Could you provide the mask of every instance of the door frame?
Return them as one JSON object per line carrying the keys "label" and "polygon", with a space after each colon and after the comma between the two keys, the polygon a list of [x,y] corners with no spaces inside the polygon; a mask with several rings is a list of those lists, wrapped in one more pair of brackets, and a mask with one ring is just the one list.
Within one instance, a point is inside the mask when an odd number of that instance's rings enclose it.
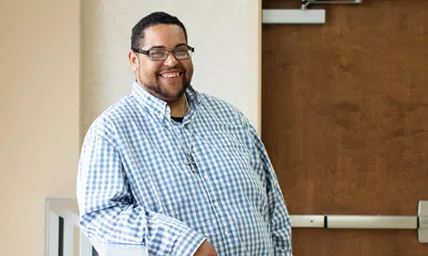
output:
{"label": "door frame", "polygon": [[248,15],[248,82],[249,80],[248,89],[248,100],[249,108],[248,118],[255,127],[260,136],[261,134],[261,97],[262,99],[261,90],[261,76],[262,72],[261,68],[262,52],[262,0],[257,0],[253,1],[248,1],[248,7],[247,11]]}

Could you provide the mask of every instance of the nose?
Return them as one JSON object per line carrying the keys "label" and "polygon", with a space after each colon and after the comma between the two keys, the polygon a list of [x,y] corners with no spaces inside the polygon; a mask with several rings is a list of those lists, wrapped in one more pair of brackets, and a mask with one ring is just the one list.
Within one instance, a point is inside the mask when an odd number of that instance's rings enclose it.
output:
{"label": "nose", "polygon": [[178,62],[178,61],[172,52],[169,52],[168,58],[165,61],[165,65],[172,67],[174,67]]}

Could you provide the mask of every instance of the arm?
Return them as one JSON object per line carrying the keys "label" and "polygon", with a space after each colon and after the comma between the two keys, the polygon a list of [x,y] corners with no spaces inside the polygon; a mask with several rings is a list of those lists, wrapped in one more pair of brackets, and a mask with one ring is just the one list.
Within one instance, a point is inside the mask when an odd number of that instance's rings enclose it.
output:
{"label": "arm", "polygon": [[119,153],[109,137],[98,131],[96,124],[88,133],[85,139],[81,154],[77,184],[77,196],[81,218],[81,226],[83,231],[90,239],[94,239],[102,243],[133,244],[147,247],[150,253],[157,255],[193,255],[199,246],[204,242],[205,238],[180,221],[133,204],[133,199],[126,176],[123,169]]}
{"label": "arm", "polygon": [[273,244],[274,244],[275,255],[292,256],[291,231],[291,225],[288,212],[284,198],[282,193],[274,170],[266,150],[254,127],[247,123],[248,127],[248,143],[252,157],[251,161],[255,171],[259,174],[266,185],[269,207],[269,211],[271,228]]}

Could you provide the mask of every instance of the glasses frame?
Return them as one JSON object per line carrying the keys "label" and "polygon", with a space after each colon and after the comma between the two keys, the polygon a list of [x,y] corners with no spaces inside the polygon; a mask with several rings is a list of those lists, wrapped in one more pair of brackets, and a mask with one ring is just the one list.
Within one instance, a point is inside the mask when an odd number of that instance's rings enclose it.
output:
{"label": "glasses frame", "polygon": [[148,49],[150,50],[145,50],[138,48],[132,48],[132,52],[133,51],[136,53],[144,54],[144,55],[148,56],[150,60],[155,61],[164,61],[168,58],[169,54],[165,59],[156,60],[158,59],[152,59],[150,56],[150,51],[154,50],[158,50],[160,49],[164,50],[169,53],[172,53],[174,57],[178,60],[186,60],[191,58],[192,56],[192,54],[195,50],[195,48],[184,44],[177,47],[186,46],[191,53],[188,58],[182,59],[178,59],[175,54],[175,52],[177,49],[177,48],[173,50],[165,50],[167,49],[156,47]]}

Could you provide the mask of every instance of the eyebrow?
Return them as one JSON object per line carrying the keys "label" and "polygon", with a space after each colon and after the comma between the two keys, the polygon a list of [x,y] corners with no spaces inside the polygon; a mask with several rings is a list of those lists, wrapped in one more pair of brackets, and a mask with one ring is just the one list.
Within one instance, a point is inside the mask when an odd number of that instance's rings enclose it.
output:
{"label": "eyebrow", "polygon": [[[167,48],[165,46],[157,45],[155,46],[151,46],[153,47],[149,48],[149,50],[154,49],[163,49]],[[175,48],[182,46],[187,46],[187,44],[185,43],[180,43],[176,45],[175,45],[174,49]]]}

